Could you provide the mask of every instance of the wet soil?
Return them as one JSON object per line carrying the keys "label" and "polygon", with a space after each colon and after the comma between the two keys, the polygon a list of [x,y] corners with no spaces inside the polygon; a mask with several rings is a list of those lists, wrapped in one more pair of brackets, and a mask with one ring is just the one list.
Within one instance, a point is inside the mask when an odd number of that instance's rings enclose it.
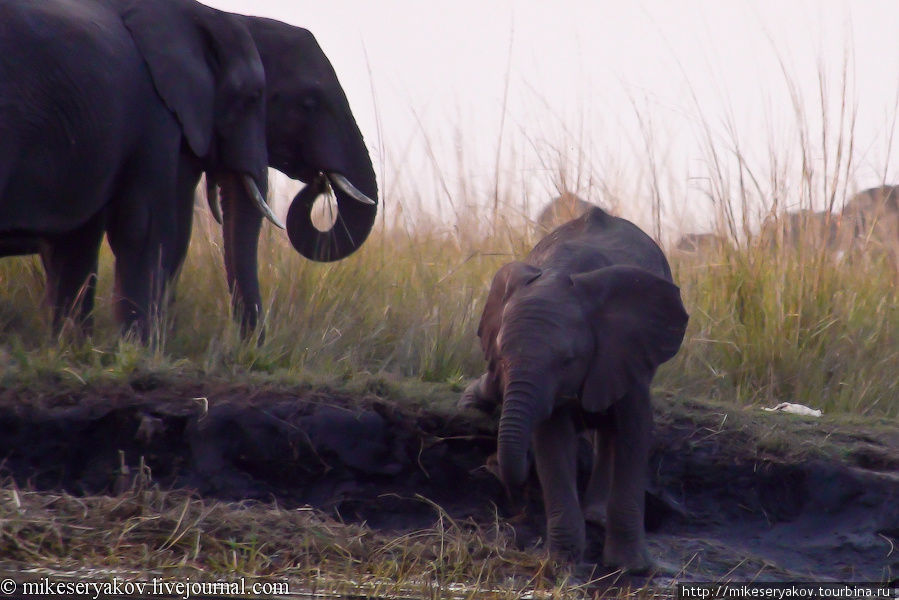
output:
{"label": "wet soil", "polygon": [[[503,489],[488,465],[495,450],[495,421],[482,415],[394,400],[378,389],[360,395],[318,390],[223,385],[136,383],[113,389],[56,392],[0,391],[0,474],[36,490],[63,490],[76,494],[114,494],[128,488],[141,463],[150,469],[153,481],[165,488],[186,488],[207,499],[276,501],[283,507],[312,505],[347,522],[363,522],[375,529],[399,533],[433,526],[437,517],[432,501],[454,518],[491,525],[497,516],[510,517]],[[899,427],[886,421],[853,425],[661,398],[657,400],[656,444],[650,464],[652,484],[647,493],[647,526],[651,551],[667,570],[656,581],[791,580],[884,581],[899,575]],[[538,482],[531,476],[527,514],[514,519],[517,544],[541,549],[544,525]],[[603,531],[597,526],[588,526],[588,561],[601,562]],[[584,441],[581,470],[587,472],[590,455]]]}

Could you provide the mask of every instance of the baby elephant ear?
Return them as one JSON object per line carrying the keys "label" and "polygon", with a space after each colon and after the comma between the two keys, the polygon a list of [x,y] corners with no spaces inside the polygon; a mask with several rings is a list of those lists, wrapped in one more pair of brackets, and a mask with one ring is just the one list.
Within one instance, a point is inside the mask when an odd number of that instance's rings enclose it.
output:
{"label": "baby elephant ear", "polygon": [[503,310],[505,303],[517,289],[526,285],[540,276],[541,270],[535,266],[519,261],[515,261],[504,265],[498,270],[493,279],[478,328],[477,334],[480,338],[483,351],[488,361],[493,357],[495,349],[495,340],[500,328]]}
{"label": "baby elephant ear", "polygon": [[680,298],[679,287],[642,269],[626,266],[614,266],[572,276],[573,283],[585,307],[585,312],[591,320],[596,344],[596,351],[582,391],[582,403],[588,411],[602,411],[625,395],[634,384],[640,382],[648,383],[658,366],[673,357],[679,349],[685,333],[688,317]]}

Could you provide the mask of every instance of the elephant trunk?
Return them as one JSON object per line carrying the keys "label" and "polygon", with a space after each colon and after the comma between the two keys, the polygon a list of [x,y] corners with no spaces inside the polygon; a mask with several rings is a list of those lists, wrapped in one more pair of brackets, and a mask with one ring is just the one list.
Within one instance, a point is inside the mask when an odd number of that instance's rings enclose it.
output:
{"label": "elephant trunk", "polygon": [[263,216],[248,192],[244,183],[242,175],[228,172],[218,174],[216,179],[221,189],[225,263],[229,288],[232,296],[232,307],[235,318],[239,318],[243,335],[247,335],[255,330],[262,315],[261,295],[259,289],[257,255],[258,242]]}
{"label": "elephant trunk", "polygon": [[535,424],[538,418],[538,403],[543,401],[540,387],[525,379],[512,379],[506,387],[504,395],[498,435],[498,458],[500,474],[504,484],[512,491],[523,486],[528,476],[528,465],[527,454]]}
{"label": "elephant trunk", "polygon": [[[361,246],[372,230],[377,212],[377,183],[371,162],[360,135],[358,156],[349,169],[338,171],[322,171],[295,196],[289,209],[286,226],[291,242],[298,252],[307,258],[321,262],[337,261],[351,254]],[[331,188],[335,194],[338,212],[336,221],[330,231],[320,231],[312,222],[312,211],[315,200]]]}

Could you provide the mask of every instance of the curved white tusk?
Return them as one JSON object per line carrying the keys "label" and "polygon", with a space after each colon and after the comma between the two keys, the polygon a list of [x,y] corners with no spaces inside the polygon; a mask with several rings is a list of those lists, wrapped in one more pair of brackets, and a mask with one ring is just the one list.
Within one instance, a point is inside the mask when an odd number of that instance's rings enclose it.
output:
{"label": "curved white tusk", "polygon": [[246,191],[254,200],[258,208],[263,215],[277,227],[281,229],[286,229],[285,226],[272,211],[266,202],[253,179],[247,175],[243,175],[242,180]]}
{"label": "curved white tusk", "polygon": [[368,197],[354,186],[347,178],[340,174],[336,173],[327,173],[327,176],[333,185],[354,199],[364,204],[371,205],[376,205],[377,203]]}
{"label": "curved white tusk", "polygon": [[223,216],[217,184],[212,180],[210,178],[209,174],[207,174],[207,199],[210,210],[214,219],[219,225],[223,225]]}

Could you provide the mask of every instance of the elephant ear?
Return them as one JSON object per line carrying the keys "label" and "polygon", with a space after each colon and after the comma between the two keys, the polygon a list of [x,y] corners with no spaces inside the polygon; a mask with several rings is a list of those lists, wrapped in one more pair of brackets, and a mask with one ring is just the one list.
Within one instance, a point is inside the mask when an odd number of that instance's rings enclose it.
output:
{"label": "elephant ear", "polygon": [[200,21],[190,14],[187,3],[176,0],[134,0],[124,3],[122,18],[147,65],[155,88],[166,105],[176,116],[192,151],[199,157],[207,156],[212,141],[215,91],[214,73],[207,62],[209,33],[204,31]]}
{"label": "elephant ear", "polygon": [[679,287],[640,268],[625,266],[614,266],[572,276],[573,283],[592,325],[596,346],[593,362],[585,379],[582,391],[582,404],[586,410],[598,412],[603,411],[620,398],[636,383],[649,381],[658,366],[673,357],[679,349],[685,333],[688,317],[680,298]]}
{"label": "elephant ear", "polygon": [[503,310],[506,302],[515,291],[539,277],[542,272],[539,268],[523,262],[515,261],[502,266],[494,276],[477,331],[485,357],[491,364],[496,354],[496,338],[501,325]]}

